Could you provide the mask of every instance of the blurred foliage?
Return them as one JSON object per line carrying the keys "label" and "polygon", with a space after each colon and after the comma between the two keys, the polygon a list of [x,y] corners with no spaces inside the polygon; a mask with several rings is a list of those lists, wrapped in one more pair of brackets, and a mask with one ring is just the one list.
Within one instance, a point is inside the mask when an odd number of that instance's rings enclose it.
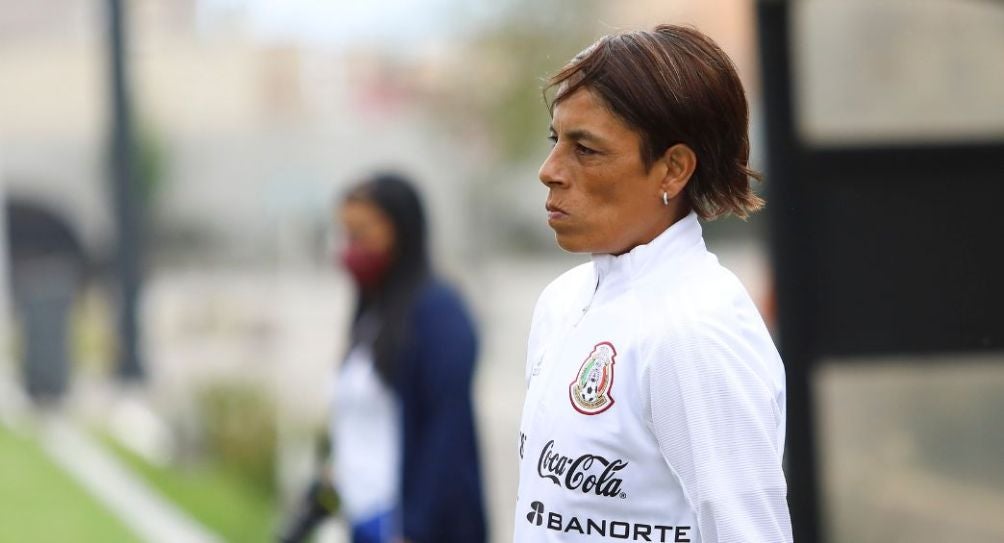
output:
{"label": "blurred foliage", "polygon": [[541,147],[547,136],[547,118],[542,92],[546,79],[561,68],[564,64],[604,32],[595,25],[600,4],[599,0],[583,0],[572,3],[541,3],[528,0],[511,0],[498,4],[499,15],[490,26],[470,37],[465,61],[469,69],[460,100],[473,103],[475,111],[473,118],[456,109],[457,100],[445,104],[447,117],[463,124],[474,118],[482,119],[498,148],[498,160],[505,162],[519,162]]}
{"label": "blurred foliage", "polygon": [[244,543],[272,541],[276,525],[276,478],[277,434],[275,405],[264,389],[252,383],[232,380],[208,383],[195,392],[195,418],[198,424],[198,439],[190,451],[182,450],[178,462],[169,466],[154,465],[126,449],[109,437],[104,442],[127,464],[166,497],[212,531],[222,536],[225,540]]}
{"label": "blurred foliage", "polygon": [[105,443],[131,468],[168,499],[207,528],[228,541],[244,543],[269,542],[274,540],[272,535],[275,531],[275,500],[273,495],[234,471],[220,459],[210,458],[193,466],[181,467],[162,467],[151,464],[120,445],[114,439],[106,438]]}
{"label": "blurred foliage", "polygon": [[90,283],[85,285],[75,301],[70,317],[70,355],[74,370],[85,374],[98,375],[110,375],[114,370],[115,356],[117,349],[115,334],[115,314],[111,302],[98,285]]}
{"label": "blurred foliage", "polygon": [[214,384],[202,389],[197,397],[198,410],[203,427],[203,435],[207,457],[219,462],[235,475],[248,481],[270,495],[275,489],[275,472],[277,433],[275,405],[263,389],[250,384],[228,381]]}
{"label": "blurred foliage", "polygon": [[35,441],[13,434],[0,425],[0,534],[0,542],[91,541],[105,541],[126,542],[138,540],[124,525],[57,466],[50,461]]}
{"label": "blurred foliage", "polygon": [[133,131],[133,158],[135,181],[140,188],[139,195],[146,209],[151,209],[158,193],[162,190],[168,163],[168,157],[166,151],[166,146],[159,132],[149,123],[140,123]]}

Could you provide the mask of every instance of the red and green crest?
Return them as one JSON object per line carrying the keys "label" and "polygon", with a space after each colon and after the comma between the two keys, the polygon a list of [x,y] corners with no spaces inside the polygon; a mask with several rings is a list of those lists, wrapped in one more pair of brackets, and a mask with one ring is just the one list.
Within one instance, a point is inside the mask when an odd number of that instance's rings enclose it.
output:
{"label": "red and green crest", "polygon": [[611,394],[614,378],[614,369],[616,354],[616,350],[610,342],[602,342],[597,344],[583,362],[575,378],[569,385],[569,396],[573,407],[580,413],[587,415],[595,415],[601,413],[614,404],[614,399]]}

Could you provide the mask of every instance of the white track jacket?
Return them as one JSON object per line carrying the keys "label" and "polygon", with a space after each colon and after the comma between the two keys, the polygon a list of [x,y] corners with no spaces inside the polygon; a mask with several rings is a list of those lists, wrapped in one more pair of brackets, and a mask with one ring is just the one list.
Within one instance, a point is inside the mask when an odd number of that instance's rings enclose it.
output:
{"label": "white track jacket", "polygon": [[691,213],[652,241],[621,256],[594,255],[592,261],[565,273],[543,290],[534,312],[528,344],[527,390],[519,438],[519,487],[515,523],[515,543],[626,541],[685,543],[771,543],[792,541],[782,462],[785,427],[785,384],[783,364],[759,314],[741,283],[706,250],[697,216]]}

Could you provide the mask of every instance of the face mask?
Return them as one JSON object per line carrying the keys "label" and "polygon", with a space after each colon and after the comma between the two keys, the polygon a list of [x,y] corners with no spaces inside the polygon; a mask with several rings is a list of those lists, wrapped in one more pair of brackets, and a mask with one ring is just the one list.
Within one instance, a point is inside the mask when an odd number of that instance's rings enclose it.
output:
{"label": "face mask", "polygon": [[368,251],[357,246],[350,245],[341,253],[341,263],[352,276],[360,288],[371,289],[380,285],[390,267],[391,261],[389,255]]}

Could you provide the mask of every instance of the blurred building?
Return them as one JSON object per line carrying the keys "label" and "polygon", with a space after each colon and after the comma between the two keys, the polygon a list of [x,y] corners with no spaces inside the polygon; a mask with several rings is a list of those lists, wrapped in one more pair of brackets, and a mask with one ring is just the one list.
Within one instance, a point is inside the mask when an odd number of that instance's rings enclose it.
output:
{"label": "blurred building", "polygon": [[[195,0],[131,2],[128,55],[139,143],[157,160],[159,169],[147,180],[154,255],[200,254],[211,259],[266,263],[278,252],[276,233],[283,223],[296,223],[314,236],[323,233],[334,188],[373,165],[399,166],[415,171],[433,193],[430,199],[456,209],[464,208],[462,194],[452,189],[463,182],[471,157],[452,150],[449,133],[433,138],[415,107],[420,92],[436,79],[436,58],[419,67],[366,48],[325,50],[254,39],[249,30],[246,14],[239,9],[206,15]],[[112,236],[104,155],[108,124],[108,102],[104,4],[72,0],[28,3],[3,0],[0,21],[0,150],[4,158],[2,174],[8,194],[37,200],[67,216],[99,259],[109,253]],[[450,219],[464,214],[442,213],[443,232],[464,230]]]}

